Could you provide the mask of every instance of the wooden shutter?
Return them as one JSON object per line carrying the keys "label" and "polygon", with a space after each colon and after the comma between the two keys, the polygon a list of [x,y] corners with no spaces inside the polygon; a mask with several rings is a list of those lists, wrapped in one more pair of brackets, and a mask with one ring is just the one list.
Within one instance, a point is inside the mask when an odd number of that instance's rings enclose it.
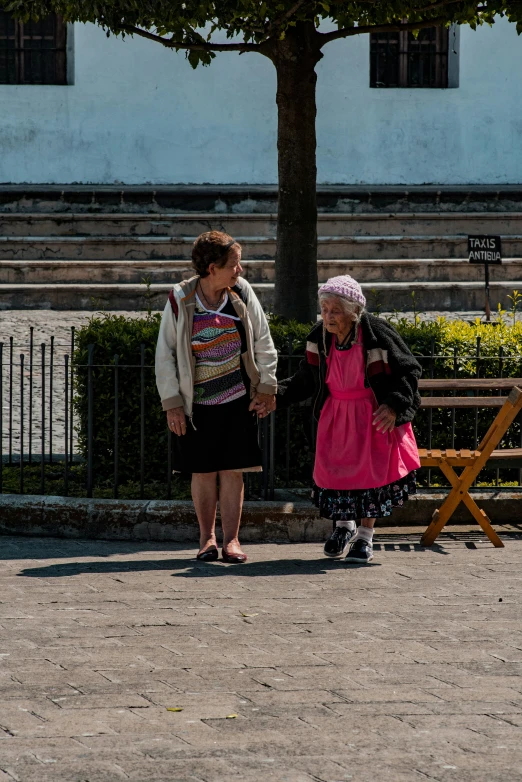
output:
{"label": "wooden shutter", "polygon": [[67,83],[66,44],[66,26],[62,18],[55,13],[37,21],[31,20],[24,22],[15,19],[8,13],[0,9],[0,84],[46,84],[63,85]]}
{"label": "wooden shutter", "polygon": [[409,31],[386,33],[373,33],[370,37],[370,86],[380,88],[384,87],[423,88],[443,88],[448,86],[448,50],[449,32],[447,27],[434,27],[421,30],[417,38]]}

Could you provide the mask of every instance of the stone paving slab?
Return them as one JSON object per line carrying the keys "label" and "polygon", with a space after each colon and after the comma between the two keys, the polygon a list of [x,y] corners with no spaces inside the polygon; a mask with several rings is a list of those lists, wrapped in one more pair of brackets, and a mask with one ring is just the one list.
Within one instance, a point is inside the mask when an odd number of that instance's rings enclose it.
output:
{"label": "stone paving slab", "polygon": [[0,782],[114,782],[118,780],[202,782],[274,780],[278,782],[373,782],[377,780],[487,782],[522,780],[522,535],[505,535],[505,549],[494,549],[475,531],[442,535],[434,548],[423,550],[409,529],[379,529],[372,566],[359,567],[324,559],[319,544],[261,544],[248,546],[249,562],[243,566],[197,563],[191,544],[75,540],[3,537],[0,544]]}

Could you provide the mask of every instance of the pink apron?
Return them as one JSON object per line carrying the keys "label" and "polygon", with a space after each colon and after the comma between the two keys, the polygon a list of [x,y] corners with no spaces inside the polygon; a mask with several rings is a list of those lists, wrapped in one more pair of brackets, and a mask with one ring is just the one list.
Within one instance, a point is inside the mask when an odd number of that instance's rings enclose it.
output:
{"label": "pink apron", "polygon": [[387,433],[378,432],[372,421],[373,415],[378,406],[373,390],[364,387],[365,375],[365,354],[359,331],[359,339],[349,350],[338,350],[333,341],[327,361],[326,381],[330,394],[322,408],[318,427],[314,474],[314,481],[318,487],[328,489],[361,489],[378,488],[392,483],[420,466],[416,441],[410,423],[402,425]]}

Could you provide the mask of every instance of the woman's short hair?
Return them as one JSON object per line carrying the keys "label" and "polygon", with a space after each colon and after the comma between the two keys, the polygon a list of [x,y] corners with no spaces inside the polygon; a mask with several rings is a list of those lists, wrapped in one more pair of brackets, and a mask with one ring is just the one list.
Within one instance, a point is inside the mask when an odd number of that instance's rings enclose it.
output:
{"label": "woman's short hair", "polygon": [[222,268],[226,265],[229,252],[232,246],[241,246],[231,236],[224,232],[218,231],[209,231],[201,234],[195,241],[192,250],[192,266],[200,277],[205,277],[209,275],[208,268],[210,264],[215,264],[218,268]]}
{"label": "woman's short hair", "polygon": [[354,315],[356,320],[359,321],[364,309],[362,305],[357,302],[348,299],[342,296],[338,296],[332,293],[326,293],[322,294],[319,294],[319,300],[320,304],[323,300],[330,299],[335,299],[339,304],[346,315]]}

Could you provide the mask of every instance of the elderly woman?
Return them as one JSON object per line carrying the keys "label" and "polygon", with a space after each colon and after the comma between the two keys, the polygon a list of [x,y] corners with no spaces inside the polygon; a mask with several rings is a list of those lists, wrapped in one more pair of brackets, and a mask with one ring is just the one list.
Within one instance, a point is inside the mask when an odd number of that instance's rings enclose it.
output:
{"label": "elderly woman", "polygon": [[[327,557],[345,557],[348,562],[367,563],[373,559],[372,540],[376,518],[390,516],[393,506],[401,505],[415,490],[415,470],[420,464],[411,422],[420,404],[418,385],[421,368],[395,329],[386,321],[364,312],[366,301],[360,286],[351,276],[333,277],[319,289],[321,320],[308,336],[306,355],[296,375],[280,384],[277,400],[278,407],[313,398],[313,414],[318,421],[314,474],[315,486],[313,496],[322,517],[334,520],[334,530],[323,549]],[[274,407],[269,401],[265,409]],[[356,519],[362,522],[357,530]]]}
{"label": "elderly woman", "polygon": [[257,438],[257,415],[272,407],[275,393],[277,355],[263,310],[251,286],[241,277],[241,246],[224,232],[212,231],[201,234],[193,245],[192,262],[197,275],[173,286],[163,313],[156,351],[156,381],[169,428],[175,434],[173,462],[174,471],[192,473],[192,494],[200,529],[200,548],[197,558],[208,562],[219,559],[215,531],[218,494],[223,534],[222,558],[227,563],[243,563],[247,558],[240,548],[238,536],[243,502],[243,472],[261,471],[262,458]]}

